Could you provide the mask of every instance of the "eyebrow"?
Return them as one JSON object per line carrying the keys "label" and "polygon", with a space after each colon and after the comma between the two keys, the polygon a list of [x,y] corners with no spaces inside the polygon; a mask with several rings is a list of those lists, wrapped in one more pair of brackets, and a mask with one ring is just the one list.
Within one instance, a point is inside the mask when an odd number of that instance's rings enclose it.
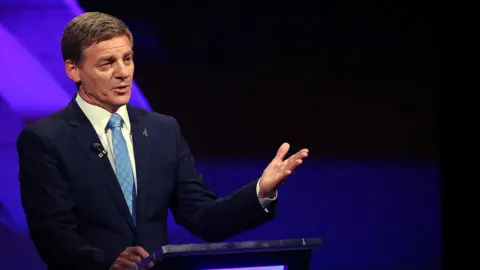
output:
{"label": "eyebrow", "polygon": [[[105,55],[107,56],[100,57],[98,61],[97,60],[97,64],[98,64],[105,61],[110,61],[115,60],[115,56],[113,55]],[[123,57],[129,56],[133,56],[134,52],[132,51],[128,51],[123,54]]]}

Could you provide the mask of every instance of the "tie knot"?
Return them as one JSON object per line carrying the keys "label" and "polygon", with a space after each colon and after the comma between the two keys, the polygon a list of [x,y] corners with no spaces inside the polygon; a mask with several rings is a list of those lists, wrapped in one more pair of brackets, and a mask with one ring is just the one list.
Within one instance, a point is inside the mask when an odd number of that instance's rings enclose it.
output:
{"label": "tie knot", "polygon": [[120,127],[121,125],[121,120],[122,120],[121,116],[115,113],[111,115],[111,117],[108,122],[108,127],[112,129],[115,128]]}

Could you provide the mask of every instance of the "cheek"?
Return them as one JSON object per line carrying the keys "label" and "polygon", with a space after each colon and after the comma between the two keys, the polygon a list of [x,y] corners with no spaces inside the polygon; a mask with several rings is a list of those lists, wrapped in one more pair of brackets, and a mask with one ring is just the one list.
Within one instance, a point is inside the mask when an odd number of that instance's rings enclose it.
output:
{"label": "cheek", "polygon": [[107,95],[109,91],[111,88],[110,81],[110,77],[108,73],[109,72],[98,72],[100,73],[91,74],[87,74],[82,78],[82,82],[89,85],[92,90],[97,93],[101,95]]}
{"label": "cheek", "polygon": [[110,95],[111,90],[112,86],[111,81],[111,77],[107,74],[102,74],[102,76],[99,76],[96,81],[97,87],[99,92],[105,95]]}

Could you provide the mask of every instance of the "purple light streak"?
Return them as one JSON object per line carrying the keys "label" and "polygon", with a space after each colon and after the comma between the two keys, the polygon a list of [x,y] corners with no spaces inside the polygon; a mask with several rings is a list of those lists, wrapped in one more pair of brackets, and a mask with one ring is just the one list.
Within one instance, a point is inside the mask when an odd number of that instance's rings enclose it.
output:
{"label": "purple light streak", "polygon": [[[19,187],[17,178],[18,172],[17,156],[15,144],[18,134],[23,127],[25,120],[36,120],[62,108],[72,99],[76,91],[74,83],[66,76],[60,50],[60,42],[63,31],[67,23],[76,16],[84,12],[75,0],[44,0],[40,1],[22,0],[1,0],[0,5],[0,59],[2,63],[0,70],[2,77],[0,81],[0,123],[4,128],[0,137],[0,164],[2,164],[2,172],[0,184],[0,202],[6,210],[0,220],[13,230],[25,233],[28,232],[23,210],[20,202]],[[130,104],[149,109],[150,105],[134,82],[132,89],[132,95]]]}

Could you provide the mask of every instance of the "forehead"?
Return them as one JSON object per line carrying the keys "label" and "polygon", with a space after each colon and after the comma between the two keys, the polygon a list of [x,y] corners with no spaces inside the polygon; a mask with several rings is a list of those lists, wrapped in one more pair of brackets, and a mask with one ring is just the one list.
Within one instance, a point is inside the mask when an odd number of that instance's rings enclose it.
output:
{"label": "forehead", "polygon": [[87,58],[96,58],[103,57],[109,55],[121,55],[132,51],[132,45],[130,41],[126,35],[120,36],[107,40],[96,43],[85,49],[85,55]]}

